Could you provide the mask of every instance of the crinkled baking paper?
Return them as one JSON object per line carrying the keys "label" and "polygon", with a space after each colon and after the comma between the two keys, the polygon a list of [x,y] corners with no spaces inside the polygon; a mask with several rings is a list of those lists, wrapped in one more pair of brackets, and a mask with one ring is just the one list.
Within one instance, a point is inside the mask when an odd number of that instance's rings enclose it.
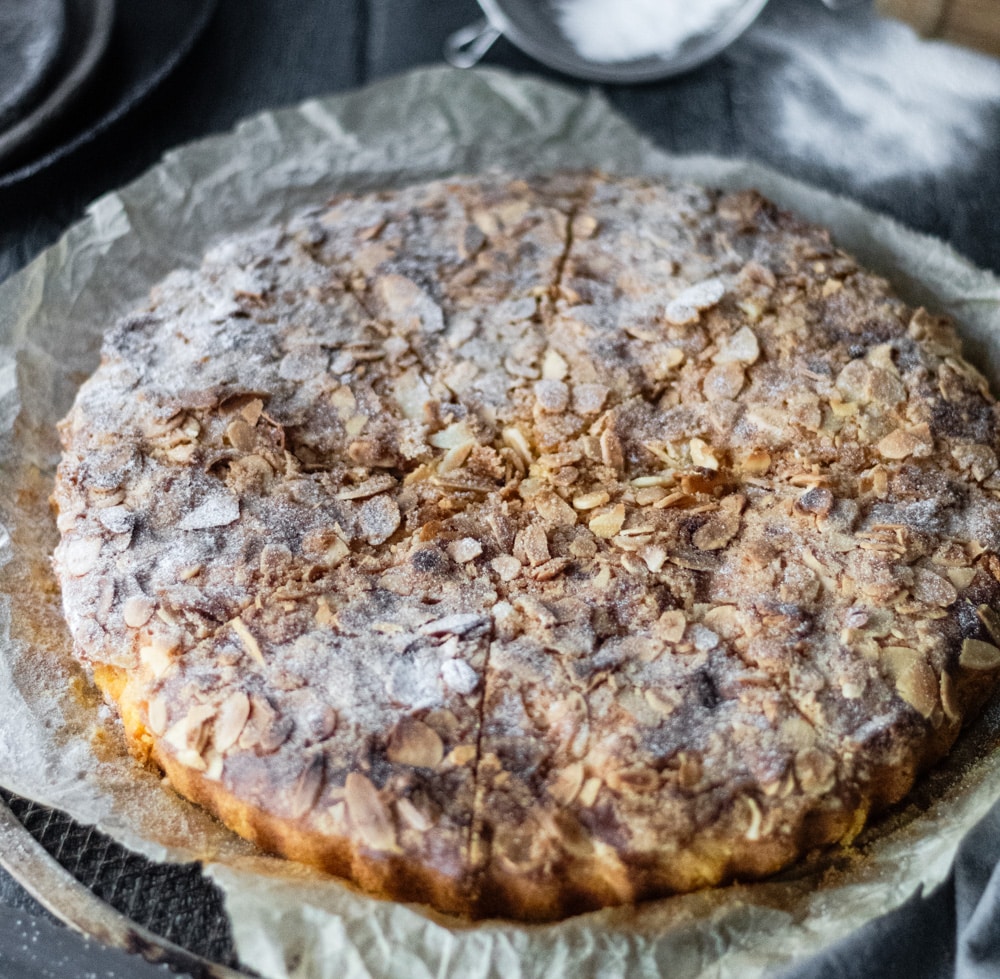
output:
{"label": "crinkled baking paper", "polygon": [[833,853],[781,880],[718,889],[542,926],[453,922],[418,908],[370,899],[317,872],[258,854],[197,808],[174,795],[128,757],[118,728],[73,661],[48,558],[57,535],[46,502],[59,449],[54,424],[67,411],[79,382],[96,366],[101,334],[172,268],[197,265],[203,252],[222,236],[271,224],[340,190],[374,188],[495,167],[518,173],[597,166],[612,172],[666,175],[729,188],[752,187],[832,230],[837,242],[893,281],[905,298],[953,315],[961,325],[969,353],[1000,391],[1000,372],[986,354],[1000,340],[1000,283],[947,248],[860,207],[749,163],[665,156],[642,138],[597,95],[580,96],[547,83],[491,71],[461,72],[435,67],[352,93],[254,117],[229,133],[180,148],[134,183],[95,202],[85,218],[30,266],[0,286],[0,744],[0,782],[17,793],[60,808],[156,860],[200,861],[224,891],[239,956],[266,977],[520,977],[756,976],[812,952],[944,878],[960,838],[1000,794],[1000,711],[994,709],[966,735],[951,760],[923,783],[910,803],[865,834],[859,847]]}

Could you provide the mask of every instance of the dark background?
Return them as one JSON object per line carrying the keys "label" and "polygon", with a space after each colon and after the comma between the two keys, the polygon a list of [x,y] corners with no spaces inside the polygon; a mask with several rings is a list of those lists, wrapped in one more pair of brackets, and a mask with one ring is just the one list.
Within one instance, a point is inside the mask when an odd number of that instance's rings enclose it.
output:
{"label": "dark background", "polygon": [[[893,215],[906,224],[944,239],[976,263],[1000,273],[1000,83],[991,100],[989,86],[1000,79],[1000,63],[917,41],[902,28],[886,35],[865,6],[834,14],[814,0],[772,0],[755,29],[722,55],[693,73],[661,83],[602,88],[612,105],[668,151],[749,157]],[[360,85],[423,64],[438,63],[446,36],[481,16],[474,0],[223,0],[215,5],[199,0],[121,0],[107,61],[93,86],[45,147],[0,178],[0,282],[57,239],[93,199],[139,175],[175,144],[229,128],[245,115]],[[805,967],[809,976],[1000,976],[1000,938],[993,936],[992,872],[997,860],[1000,818],[994,817],[969,845],[956,875],[929,900],[916,900],[886,921],[875,923],[849,945]],[[42,912],[12,880],[0,872],[0,975],[73,975],[64,947],[43,928],[42,945],[62,950],[63,968],[47,972],[43,958],[14,958],[15,939],[24,936],[21,911]],[[839,83],[850,96],[870,85],[871,103],[885,112],[894,69],[879,59],[883,39],[906,72],[893,125],[913,127],[914,138],[895,142],[854,98],[837,96]],[[501,39],[484,62],[584,86],[544,69]],[[780,95],[784,85],[799,103],[811,105],[818,128],[812,136],[808,114],[799,139],[790,143]],[[859,52],[853,60],[831,55],[832,39]],[[928,105],[946,125],[938,136],[928,124]],[[920,62],[927,55],[929,86],[921,90]],[[954,103],[961,115],[950,121],[945,108]],[[788,47],[777,42],[785,35],[797,39]],[[963,84],[970,93],[968,105],[961,103]]]}

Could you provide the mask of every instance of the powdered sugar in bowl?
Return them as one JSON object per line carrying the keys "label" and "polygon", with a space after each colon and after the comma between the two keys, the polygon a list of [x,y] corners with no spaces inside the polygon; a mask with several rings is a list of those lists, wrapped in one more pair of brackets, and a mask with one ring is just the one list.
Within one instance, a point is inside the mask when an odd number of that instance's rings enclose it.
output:
{"label": "powdered sugar in bowl", "polygon": [[462,68],[476,64],[501,34],[529,55],[555,69],[583,79],[610,82],[643,82],[670,76],[695,68],[725,48],[749,27],[768,0],[614,0],[478,0],[486,17],[480,22],[455,33],[447,41],[445,55],[449,62]]}

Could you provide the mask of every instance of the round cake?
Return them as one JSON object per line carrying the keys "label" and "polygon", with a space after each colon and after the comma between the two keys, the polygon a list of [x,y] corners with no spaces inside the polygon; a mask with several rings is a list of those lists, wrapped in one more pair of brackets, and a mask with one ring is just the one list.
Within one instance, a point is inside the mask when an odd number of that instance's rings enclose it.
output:
{"label": "round cake", "polygon": [[750,192],[730,194],[648,180],[568,173],[525,179],[492,174],[335,199],[278,228],[222,241],[195,271],[175,271],[153,290],[148,306],[116,324],[61,430],[65,450],[54,492],[62,538],[54,556],[76,652],[120,714],[132,751],[162,768],[175,788],[262,847],[351,879],[370,893],[464,915],[538,921],[775,872],[814,847],[853,839],[871,813],[903,797],[919,771],[944,754],[993,688],[1000,662],[1000,514],[996,404],[945,320],[907,306],[815,229]]}

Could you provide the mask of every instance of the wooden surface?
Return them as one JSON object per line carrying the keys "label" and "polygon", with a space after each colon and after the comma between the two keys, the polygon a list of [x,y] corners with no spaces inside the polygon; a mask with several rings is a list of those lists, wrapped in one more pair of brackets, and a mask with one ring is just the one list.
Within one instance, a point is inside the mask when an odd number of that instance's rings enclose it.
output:
{"label": "wooden surface", "polygon": [[1000,0],[877,0],[877,6],[885,14],[910,24],[921,34],[929,38],[940,38],[987,52],[1000,54]]}

